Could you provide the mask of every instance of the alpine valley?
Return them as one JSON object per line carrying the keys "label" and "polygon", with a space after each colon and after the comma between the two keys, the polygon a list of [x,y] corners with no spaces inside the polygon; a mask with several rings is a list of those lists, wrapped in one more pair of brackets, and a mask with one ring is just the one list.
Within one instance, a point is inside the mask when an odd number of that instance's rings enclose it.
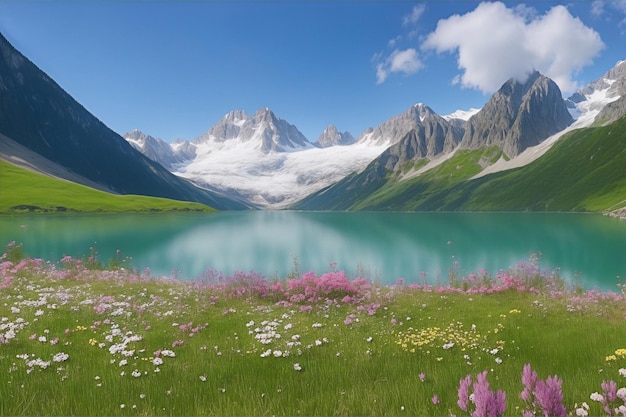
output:
{"label": "alpine valley", "polygon": [[509,79],[481,108],[440,116],[427,105],[420,103],[355,137],[330,125],[312,142],[294,126],[264,107],[252,115],[239,110],[231,111],[207,131],[192,140],[165,141],[136,130],[121,137],[93,116],[0,35],[0,160],[108,193],[143,195],[198,202],[220,209],[385,210],[502,210],[598,211],[624,216],[626,204],[626,61],[620,61],[600,78],[566,99],[553,81],[538,72],[529,73],[525,80]]}

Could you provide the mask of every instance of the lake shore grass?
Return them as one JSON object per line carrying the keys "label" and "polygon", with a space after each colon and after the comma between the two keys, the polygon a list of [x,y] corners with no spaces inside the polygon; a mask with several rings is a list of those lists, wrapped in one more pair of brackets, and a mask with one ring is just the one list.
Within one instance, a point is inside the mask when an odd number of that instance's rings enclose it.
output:
{"label": "lake shore grass", "polygon": [[[68,257],[52,262],[27,257],[21,245],[11,242],[0,260],[0,415],[394,415],[503,415],[544,414],[538,387],[525,402],[522,370],[529,363],[540,382],[549,380],[568,415],[617,415],[616,409],[624,403],[616,390],[626,384],[626,298],[619,286],[612,292],[589,291],[570,285],[558,275],[540,269],[535,258],[492,276],[480,271],[466,276],[450,275],[448,285],[408,284],[378,285],[365,278],[349,277],[331,267],[321,274],[295,272],[284,278],[271,280],[251,272],[225,276],[210,270],[193,282],[152,276],[149,271],[136,271],[119,252],[105,263],[93,255],[80,259]],[[468,376],[475,382],[469,389],[476,406],[480,404],[477,380],[485,370],[489,386],[487,393],[505,392],[504,409],[492,414],[460,406],[459,383]]]}
{"label": "lake shore grass", "polygon": [[2,192],[0,202],[0,214],[47,213],[126,213],[143,212],[147,213],[156,212],[215,212],[216,210],[203,204],[191,202],[180,201],[164,198],[135,195],[118,195],[112,194],[75,183],[58,179],[22,168],[0,159],[0,188]]}

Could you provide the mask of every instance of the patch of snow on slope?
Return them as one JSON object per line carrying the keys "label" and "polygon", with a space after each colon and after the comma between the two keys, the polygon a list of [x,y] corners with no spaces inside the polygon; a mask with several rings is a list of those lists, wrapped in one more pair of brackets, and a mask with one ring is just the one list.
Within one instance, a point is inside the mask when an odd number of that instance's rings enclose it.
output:
{"label": "patch of snow on slope", "polygon": [[445,120],[458,119],[465,120],[465,121],[469,120],[472,116],[479,112],[482,109],[471,108],[468,110],[458,110],[448,115],[442,116]]}
{"label": "patch of snow on slope", "polygon": [[310,194],[336,182],[353,172],[360,170],[384,151],[384,146],[366,146],[358,143],[348,146],[335,146],[327,148],[313,148],[295,152],[263,154],[257,146],[249,147],[253,142],[227,141],[219,144],[213,143],[199,144],[197,148],[198,156],[195,160],[178,170],[175,174],[193,181],[200,185],[237,193],[247,196],[252,203],[268,208],[286,208]]}

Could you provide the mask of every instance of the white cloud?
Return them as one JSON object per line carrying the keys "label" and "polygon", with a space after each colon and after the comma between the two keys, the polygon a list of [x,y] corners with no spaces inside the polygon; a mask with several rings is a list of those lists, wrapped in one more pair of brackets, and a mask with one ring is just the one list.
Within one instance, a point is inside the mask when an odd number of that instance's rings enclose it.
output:
{"label": "white cloud", "polygon": [[581,68],[592,63],[593,58],[603,49],[604,45],[597,32],[583,24],[579,19],[572,16],[564,6],[555,6],[543,15],[539,15],[529,8],[509,8],[501,2],[485,2],[478,5],[474,11],[440,20],[434,32],[430,33],[422,45],[422,49],[432,49],[439,53],[448,52],[458,52],[457,64],[462,73],[454,79],[463,87],[479,89],[485,93],[491,93],[497,90],[506,80],[512,77],[522,80],[531,72],[536,69],[554,80],[565,94],[574,91],[578,85],[571,77]]}
{"label": "white cloud", "polygon": [[377,84],[382,84],[391,73],[401,73],[407,75],[413,74],[421,69],[423,65],[419,58],[416,50],[412,48],[404,50],[394,50],[390,56],[383,62],[379,62],[376,67]]}
{"label": "white cloud", "polygon": [[[423,66],[416,49],[412,48],[401,50],[397,46],[406,38],[411,39],[417,36],[418,30],[414,29],[409,31],[408,35],[399,35],[389,41],[387,46],[394,51],[386,58],[382,58],[386,55],[382,52],[375,54],[372,60],[375,64],[377,81],[377,84],[382,84],[391,73],[400,73],[406,75],[412,74],[420,70]],[[426,10],[426,5],[422,3],[414,6],[408,14],[403,17],[402,21],[402,25],[410,28],[415,26]]]}
{"label": "white cloud", "polygon": [[416,5],[413,7],[411,13],[403,17],[403,25],[406,26],[413,25],[417,23],[423,14],[426,8],[425,4],[421,3],[423,4]]}

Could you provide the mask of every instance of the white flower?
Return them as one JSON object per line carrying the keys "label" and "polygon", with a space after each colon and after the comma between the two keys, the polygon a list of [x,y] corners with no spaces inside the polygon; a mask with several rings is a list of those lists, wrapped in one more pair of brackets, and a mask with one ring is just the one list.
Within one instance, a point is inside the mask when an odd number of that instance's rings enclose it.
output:
{"label": "white flower", "polygon": [[205,382],[207,379],[205,375],[201,375],[200,377],[199,375],[199,379],[203,382]]}
{"label": "white flower", "polygon": [[443,348],[445,350],[447,350],[455,346],[454,342],[450,342],[445,344],[444,343]]}
{"label": "white flower", "polygon": [[45,343],[47,340],[47,338],[46,337],[42,335],[43,336],[39,336],[38,339],[38,341],[43,342],[41,343]]}
{"label": "white flower", "polygon": [[604,397],[600,394],[597,392],[595,392],[590,395],[590,399],[594,401],[601,402],[604,400]]}
{"label": "white flower", "polygon": [[141,376],[141,372],[136,369],[132,372],[132,374],[131,375],[136,378],[140,377]]}
{"label": "white flower", "polygon": [[44,311],[40,309],[35,312],[35,316],[42,316],[44,313]]}
{"label": "white flower", "polygon": [[619,388],[616,393],[617,397],[621,399],[626,402],[626,388],[622,387],[623,388]]}
{"label": "white flower", "polygon": [[162,356],[173,357],[177,356],[176,355],[175,352],[165,349],[167,350],[162,350],[161,353]]}
{"label": "white flower", "polygon": [[152,361],[153,365],[158,366],[163,364],[163,359],[159,357],[155,357]]}
{"label": "white flower", "polygon": [[315,339],[315,344],[316,346],[320,346],[322,345],[322,341],[318,339],[316,341]]}
{"label": "white flower", "polygon": [[120,360],[118,365],[121,367],[127,365],[127,360],[125,359],[121,360]]}
{"label": "white flower", "polygon": [[283,354],[283,352],[279,350],[275,350],[273,353],[273,356],[276,357],[281,357]]}
{"label": "white flower", "polygon": [[59,352],[53,356],[53,362],[61,362],[66,361],[69,357],[69,355],[65,353],[61,352]]}
{"label": "white flower", "polygon": [[302,369],[301,365],[299,363],[295,363],[293,366],[294,370],[299,371],[303,370]]}
{"label": "white flower", "polygon": [[495,361],[497,364],[501,364],[502,363],[502,359],[498,357],[497,358],[496,356]]}
{"label": "white flower", "polygon": [[587,417],[588,415],[588,411],[583,408],[577,408],[576,411],[576,415],[579,417]]}
{"label": "white flower", "polygon": [[372,342],[373,338],[374,337],[369,336],[371,337],[369,337],[365,340],[368,342]]}
{"label": "white flower", "polygon": [[321,328],[323,325],[320,323],[315,323],[311,326],[314,328]]}

